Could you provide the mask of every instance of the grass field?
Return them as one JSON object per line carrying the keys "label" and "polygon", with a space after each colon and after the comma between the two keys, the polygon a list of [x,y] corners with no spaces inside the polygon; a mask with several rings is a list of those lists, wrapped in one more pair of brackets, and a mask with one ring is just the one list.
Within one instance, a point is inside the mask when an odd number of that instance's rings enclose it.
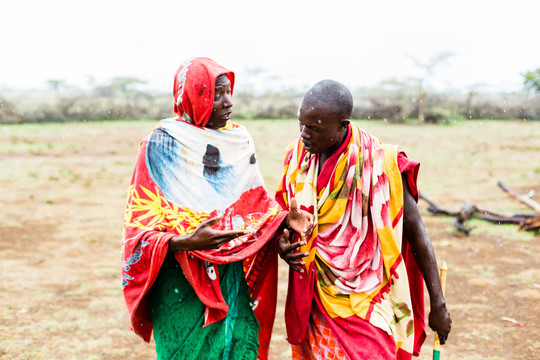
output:
{"label": "grass field", "polygon": [[[119,121],[111,122],[0,126],[0,272],[0,359],[154,359],[153,345],[144,343],[130,331],[120,286],[120,261],[121,231],[126,195],[139,142],[157,123]],[[469,237],[455,231],[452,218],[431,216],[426,210],[426,204],[420,201],[420,207],[438,259],[448,262],[447,302],[453,318],[453,329],[442,351],[442,359],[533,359],[540,350],[540,256],[540,236],[527,232],[519,232],[516,225],[499,225],[478,221],[469,222],[474,227]],[[514,190],[524,193],[532,189],[540,194],[540,122],[467,121],[434,126],[409,124],[393,125],[378,121],[358,121],[359,125],[386,142],[400,144],[410,157],[421,162],[419,184],[421,192],[445,209],[458,210],[465,201],[506,213],[531,212],[526,206],[510,198],[495,185],[498,179]],[[255,140],[260,167],[269,190],[273,192],[281,175],[282,152],[286,145],[297,136],[297,121],[244,121]],[[285,339],[283,313],[287,268],[280,263],[279,305],[271,349],[271,359],[289,359],[290,351]],[[430,359],[434,333],[429,331],[420,359]]]}

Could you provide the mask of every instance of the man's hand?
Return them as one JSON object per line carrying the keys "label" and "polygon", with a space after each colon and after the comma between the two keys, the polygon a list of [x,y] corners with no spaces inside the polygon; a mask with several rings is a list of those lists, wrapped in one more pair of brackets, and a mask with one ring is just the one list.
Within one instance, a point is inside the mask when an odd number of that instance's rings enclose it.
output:
{"label": "man's hand", "polygon": [[286,221],[288,226],[289,226],[296,232],[300,234],[302,238],[308,235],[313,230],[314,224],[314,219],[313,215],[305,211],[298,208],[297,202],[295,198],[292,198],[290,202],[289,211]]}
{"label": "man's hand", "polygon": [[302,240],[291,244],[290,239],[291,234],[286,228],[282,237],[278,241],[278,252],[281,258],[287,262],[291,266],[293,270],[302,273],[303,269],[302,267],[305,263],[302,258],[309,255],[307,252],[295,252],[295,250],[301,246],[306,244],[306,242]]}
{"label": "man's hand", "polygon": [[247,230],[242,230],[222,231],[213,229],[212,227],[219,222],[222,216],[219,216],[202,222],[193,232],[187,235],[174,237],[169,240],[169,252],[201,250],[216,249],[222,245],[238,237],[244,236],[252,234],[252,232]]}
{"label": "man's hand", "polygon": [[446,341],[451,328],[452,321],[449,313],[445,305],[441,306],[435,306],[431,308],[429,316],[429,325],[431,329],[437,332],[441,344],[444,344]]}

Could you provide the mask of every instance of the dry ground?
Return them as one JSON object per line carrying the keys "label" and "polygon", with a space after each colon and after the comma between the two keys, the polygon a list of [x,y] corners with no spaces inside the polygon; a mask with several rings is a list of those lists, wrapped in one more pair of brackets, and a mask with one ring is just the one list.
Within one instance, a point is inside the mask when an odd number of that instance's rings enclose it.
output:
{"label": "dry ground", "polygon": [[[0,359],[154,359],[153,345],[144,343],[130,331],[120,288],[119,274],[122,218],[126,193],[139,140],[154,126],[155,122],[106,122],[96,123],[0,126]],[[451,218],[430,216],[426,211],[426,204],[421,202],[420,207],[438,259],[449,263],[447,300],[453,319],[453,330],[443,352],[443,359],[533,359],[540,350],[540,256],[540,235],[518,232],[515,225],[496,225],[478,221],[470,223],[475,227],[469,237],[455,232]],[[466,201],[510,213],[530,211],[527,207],[509,198],[495,186],[498,178],[517,191],[540,190],[540,123],[477,121],[435,126],[391,125],[380,122],[360,122],[361,126],[388,142],[400,143],[409,156],[422,162],[420,181],[421,191],[442,207],[457,209]],[[297,133],[296,121],[259,121],[246,123],[255,139],[261,167],[269,189],[273,190],[279,177],[282,149]],[[280,266],[280,301],[271,350],[272,359],[290,359],[283,323],[283,302],[286,286],[286,267]],[[430,359],[434,334],[428,329],[428,337],[420,359]]]}

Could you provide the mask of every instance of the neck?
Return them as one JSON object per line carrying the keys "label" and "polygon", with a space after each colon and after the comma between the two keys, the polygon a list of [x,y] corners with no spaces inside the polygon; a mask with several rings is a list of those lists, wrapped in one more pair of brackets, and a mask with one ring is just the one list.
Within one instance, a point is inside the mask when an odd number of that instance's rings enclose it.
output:
{"label": "neck", "polygon": [[324,152],[319,153],[319,174],[324,164],[341,146],[345,140],[347,136],[348,132],[348,127],[347,127],[341,136],[338,142]]}

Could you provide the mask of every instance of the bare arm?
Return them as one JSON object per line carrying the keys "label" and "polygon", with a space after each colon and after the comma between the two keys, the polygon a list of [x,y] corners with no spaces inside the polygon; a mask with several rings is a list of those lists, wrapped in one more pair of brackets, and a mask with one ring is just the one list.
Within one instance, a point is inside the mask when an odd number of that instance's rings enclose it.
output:
{"label": "bare arm", "polygon": [[431,243],[427,234],[418,208],[415,200],[410,191],[406,177],[402,176],[403,181],[404,199],[404,221],[403,228],[404,234],[410,245],[416,261],[423,276],[429,293],[431,310],[429,316],[429,326],[438,333],[441,343],[444,344],[450,331],[452,323],[441,288],[439,274],[435,256]]}
{"label": "bare arm", "polygon": [[212,228],[222,217],[215,217],[201,223],[193,232],[183,236],[177,236],[170,239],[169,242],[168,252],[202,250],[215,249],[235,238],[251,234],[251,231],[242,230],[224,231],[216,230]]}

